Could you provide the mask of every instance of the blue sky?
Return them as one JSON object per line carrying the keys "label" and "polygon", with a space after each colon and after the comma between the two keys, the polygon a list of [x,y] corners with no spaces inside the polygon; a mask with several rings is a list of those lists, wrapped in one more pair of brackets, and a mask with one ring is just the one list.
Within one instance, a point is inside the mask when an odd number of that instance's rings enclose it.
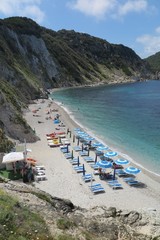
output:
{"label": "blue sky", "polygon": [[133,49],[141,58],[144,58],[154,54],[160,51],[160,0],[0,0],[0,17],[1,19],[13,16],[25,16],[31,18],[41,25],[56,31],[61,29],[74,30],[77,32],[87,33],[93,36],[99,37],[106,40],[111,43],[122,44]]}

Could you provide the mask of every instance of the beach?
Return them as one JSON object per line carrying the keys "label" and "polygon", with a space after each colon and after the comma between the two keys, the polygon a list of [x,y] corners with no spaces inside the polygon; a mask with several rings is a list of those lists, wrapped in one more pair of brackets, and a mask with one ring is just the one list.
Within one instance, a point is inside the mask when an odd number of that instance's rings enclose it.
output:
{"label": "beach", "polygon": [[[32,152],[28,153],[30,157],[32,157],[37,160],[37,165],[44,165],[47,178],[47,180],[43,181],[35,182],[36,187],[54,196],[62,198],[69,199],[77,206],[88,209],[97,206],[115,207],[119,209],[125,210],[148,211],[152,210],[160,212],[160,177],[152,175],[143,170],[136,177],[136,179],[144,184],[144,187],[132,187],[125,183],[122,178],[118,177],[118,181],[122,184],[123,188],[114,190],[108,186],[107,182],[99,179],[99,176],[95,175],[95,182],[101,183],[105,190],[105,192],[100,194],[93,194],[89,187],[92,183],[85,183],[82,179],[82,173],[77,173],[69,161],[65,157],[58,147],[51,148],[48,145],[46,134],[54,132],[57,125],[52,122],[57,113],[60,114],[60,120],[65,124],[66,128],[60,130],[67,132],[68,127],[70,129],[72,134],[70,139],[70,134],[66,134],[66,137],[70,140],[71,146],[68,147],[71,151],[75,145],[76,147],[77,140],[73,144],[73,134],[75,128],[79,127],[70,117],[64,109],[49,99],[44,100],[40,99],[29,105],[28,110],[24,114],[25,119],[35,132],[40,139],[40,140],[35,143],[27,143],[27,148],[32,149]],[[88,163],[85,162],[81,156],[80,159],[81,164],[85,164],[86,173],[93,173],[93,170]],[[94,151],[90,151],[90,156],[96,157]],[[78,156],[78,153],[74,151],[74,156]],[[36,114],[33,113],[34,110],[38,110]],[[54,109],[59,111],[50,111]]]}

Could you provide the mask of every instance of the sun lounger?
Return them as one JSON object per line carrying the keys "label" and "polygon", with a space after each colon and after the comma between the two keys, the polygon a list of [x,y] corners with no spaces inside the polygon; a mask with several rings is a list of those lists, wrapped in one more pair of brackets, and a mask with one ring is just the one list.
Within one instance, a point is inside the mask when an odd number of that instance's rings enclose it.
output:
{"label": "sun lounger", "polygon": [[105,189],[102,187],[98,187],[100,188],[95,188],[90,190],[94,193],[98,193],[105,192]]}
{"label": "sun lounger", "polygon": [[98,170],[99,168],[100,167],[96,164],[91,163],[90,165],[94,170]]}
{"label": "sun lounger", "polygon": [[36,175],[35,177],[35,181],[40,181],[47,180],[47,179],[46,175]]}
{"label": "sun lounger", "polygon": [[127,177],[129,178],[124,178],[123,181],[126,182],[130,182],[131,180],[131,182],[136,180],[133,178],[135,177]]}
{"label": "sun lounger", "polygon": [[80,156],[88,156],[88,151],[81,151],[80,154]]}
{"label": "sun lounger", "polygon": [[83,158],[86,162],[94,162],[94,161],[93,157],[87,156]]}
{"label": "sun lounger", "polygon": [[78,146],[75,146],[74,149],[76,151],[82,151],[82,147]]}
{"label": "sun lounger", "polygon": [[72,153],[65,153],[64,155],[66,159],[71,159],[72,157]]}
{"label": "sun lounger", "polygon": [[[78,165],[78,159],[79,158],[75,157],[72,159],[68,161],[73,165]],[[80,165],[80,162],[79,163]]]}
{"label": "sun lounger", "polygon": [[110,180],[106,182],[109,184],[113,184],[118,183],[118,180]]}
{"label": "sun lounger", "polygon": [[86,182],[88,182],[92,180],[93,182],[95,180],[92,175],[93,174],[84,174],[86,175],[82,176],[82,179]]}
{"label": "sun lounger", "polygon": [[69,153],[69,149],[65,148],[61,148],[61,152],[65,153]]}
{"label": "sun lounger", "polygon": [[45,167],[42,165],[36,165],[35,168],[41,170],[45,170]]}
{"label": "sun lounger", "polygon": [[140,185],[140,182],[136,180],[132,180],[134,181],[127,181],[127,183],[128,185],[133,186]]}
{"label": "sun lounger", "polygon": [[74,170],[78,173],[80,173],[84,171],[83,166],[74,166]]}
{"label": "sun lounger", "polygon": [[115,169],[116,173],[119,177],[124,176],[128,176],[128,174],[122,169],[116,169],[116,171]]}
{"label": "sun lounger", "polygon": [[123,188],[121,183],[115,182],[114,183],[110,183],[109,186],[113,188],[111,189],[114,189]]}
{"label": "sun lounger", "polygon": [[94,188],[103,186],[100,184],[102,183],[95,183],[90,186],[88,187],[90,188]]}
{"label": "sun lounger", "polygon": [[97,184],[94,184],[90,186],[89,187],[93,193],[96,193],[105,192],[105,190],[100,183],[95,183]]}

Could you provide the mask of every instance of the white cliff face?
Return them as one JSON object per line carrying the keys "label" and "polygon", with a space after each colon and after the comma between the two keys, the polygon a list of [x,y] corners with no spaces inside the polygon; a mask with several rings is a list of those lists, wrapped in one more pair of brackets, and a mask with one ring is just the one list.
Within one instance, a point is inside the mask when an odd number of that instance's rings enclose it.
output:
{"label": "white cliff face", "polygon": [[24,44],[24,48],[27,53],[31,54],[29,58],[28,59],[34,71],[40,70],[39,67],[43,68],[47,74],[50,79],[56,76],[58,72],[56,66],[56,65],[51,56],[47,48],[43,39],[35,37],[36,36],[30,35],[32,36],[27,35],[23,35],[22,37]]}
{"label": "white cliff face", "polygon": [[58,71],[55,63],[47,48],[43,39],[32,35],[20,34],[19,35],[15,32],[13,30],[7,29],[7,34],[8,34],[10,38],[10,42],[11,46],[12,48],[12,44],[15,52],[22,56],[22,61],[26,63],[26,64],[33,73],[34,74],[35,74],[38,79],[46,81],[46,82],[54,78],[58,73]]}

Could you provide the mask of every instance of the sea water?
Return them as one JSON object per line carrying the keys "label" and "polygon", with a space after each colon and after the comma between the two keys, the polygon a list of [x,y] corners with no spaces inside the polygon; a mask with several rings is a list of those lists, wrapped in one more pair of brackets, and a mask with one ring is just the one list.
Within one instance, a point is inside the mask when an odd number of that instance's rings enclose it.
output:
{"label": "sea water", "polygon": [[148,81],[146,82],[138,82],[130,84],[114,85],[107,85],[92,87],[73,88],[61,90],[53,93],[51,96],[54,100],[62,104],[69,113],[72,118],[83,126],[89,131],[115,150],[115,149],[121,153],[125,154],[135,162],[147,169],[155,173],[160,174],[160,81]]}

